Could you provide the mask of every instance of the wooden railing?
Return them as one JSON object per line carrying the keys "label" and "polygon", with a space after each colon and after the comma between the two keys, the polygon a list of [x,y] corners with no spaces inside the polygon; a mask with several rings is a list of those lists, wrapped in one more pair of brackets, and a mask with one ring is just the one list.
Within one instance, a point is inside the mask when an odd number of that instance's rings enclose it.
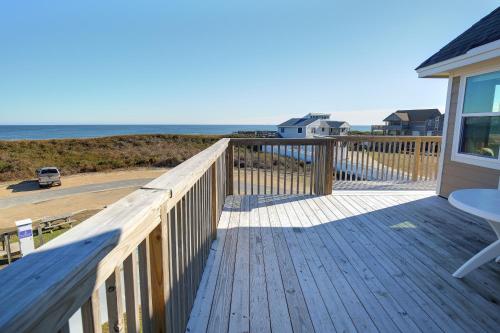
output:
{"label": "wooden railing", "polygon": [[[211,243],[216,237],[217,225],[227,194],[307,194],[324,195],[332,192],[334,176],[338,179],[385,179],[391,178],[422,179],[435,178],[436,170],[430,159],[439,157],[440,138],[362,137],[343,137],[310,139],[223,139],[173,169],[4,269],[0,273],[0,332],[69,332],[68,319],[77,312],[81,313],[82,332],[101,332],[105,323],[112,332],[153,332],[180,332],[185,330],[188,319],[210,250]],[[101,318],[101,306],[107,309],[107,318]],[[342,165],[351,165],[345,171]]]}
{"label": "wooden railing", "polygon": [[331,194],[333,177],[333,145],[334,141],[326,139],[232,139],[229,154],[234,163],[230,164],[233,169],[228,171],[234,176],[228,178],[232,180],[231,192],[239,195],[268,194]]}
{"label": "wooden railing", "polygon": [[335,136],[334,141],[334,166],[335,180],[364,181],[418,181],[437,180],[439,157],[441,150],[441,137],[433,136],[407,136]]}
{"label": "wooden railing", "polygon": [[[102,332],[102,322],[107,322],[110,332],[132,332],[184,332],[210,249],[211,242],[216,236],[216,226],[226,195],[226,155],[229,139],[222,139],[214,145],[136,191],[1,271],[0,278],[0,332],[69,332],[68,320],[76,312],[81,310],[83,332]],[[107,320],[100,319],[102,305],[107,308]],[[100,298],[99,291],[103,285],[105,289],[105,305]]]}

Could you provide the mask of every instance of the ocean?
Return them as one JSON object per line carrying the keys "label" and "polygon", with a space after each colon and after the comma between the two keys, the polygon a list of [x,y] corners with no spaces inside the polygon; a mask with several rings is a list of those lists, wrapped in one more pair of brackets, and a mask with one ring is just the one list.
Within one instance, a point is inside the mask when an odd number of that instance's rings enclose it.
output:
{"label": "ocean", "polygon": [[[50,139],[73,138],[88,138],[119,135],[148,134],[194,134],[219,135],[230,134],[237,131],[276,131],[276,125],[0,125],[0,140],[35,140]],[[352,126],[352,130],[369,131],[370,126]]]}

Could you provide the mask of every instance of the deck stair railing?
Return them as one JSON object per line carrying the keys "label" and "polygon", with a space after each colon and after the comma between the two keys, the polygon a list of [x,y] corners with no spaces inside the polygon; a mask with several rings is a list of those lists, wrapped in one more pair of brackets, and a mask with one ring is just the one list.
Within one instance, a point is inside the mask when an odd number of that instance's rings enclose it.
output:
{"label": "deck stair railing", "polygon": [[[0,332],[69,332],[68,320],[79,310],[83,332],[102,332],[104,322],[110,332],[181,332],[185,329],[211,248],[212,241],[216,239],[217,224],[227,195],[238,194],[308,194],[323,195],[331,193],[344,155],[350,160],[361,158],[358,170],[374,167],[373,158],[388,173],[396,172],[419,179],[426,176],[420,172],[431,166],[425,159],[437,157],[440,149],[437,138],[341,138],[329,139],[223,139],[151,182],[4,269],[0,273]],[[388,148],[393,155],[397,151],[415,163],[399,161],[399,167],[373,156],[379,153],[385,153]],[[101,308],[106,308],[107,318],[101,318]],[[103,288],[106,296],[101,299]]]}

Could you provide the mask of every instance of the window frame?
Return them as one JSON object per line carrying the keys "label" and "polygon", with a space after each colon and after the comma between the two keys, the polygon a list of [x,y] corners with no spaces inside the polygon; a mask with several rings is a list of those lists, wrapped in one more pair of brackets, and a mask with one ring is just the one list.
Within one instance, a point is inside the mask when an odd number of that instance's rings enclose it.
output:
{"label": "window frame", "polygon": [[304,133],[303,132],[303,128],[302,127],[298,127],[297,129],[297,133],[300,134]]}
{"label": "window frame", "polygon": [[471,72],[460,75],[459,93],[458,94],[453,136],[451,159],[453,161],[477,166],[491,169],[500,170],[500,156],[496,159],[484,157],[476,155],[461,153],[459,152],[461,136],[462,136],[462,121],[464,117],[494,117],[495,116],[500,117],[500,113],[489,112],[487,113],[479,113],[467,114],[464,116],[463,112],[463,108],[467,78],[484,74],[500,71],[500,66],[496,66],[489,69]]}

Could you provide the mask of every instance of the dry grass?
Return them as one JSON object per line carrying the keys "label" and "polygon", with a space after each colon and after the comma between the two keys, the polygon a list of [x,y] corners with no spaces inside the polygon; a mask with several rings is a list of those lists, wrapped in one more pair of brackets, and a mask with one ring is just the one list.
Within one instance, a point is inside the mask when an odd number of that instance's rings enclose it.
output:
{"label": "dry grass", "polygon": [[85,172],[92,172],[126,168],[145,167],[174,167],[212,144],[221,137],[215,136],[171,135],[132,135],[85,139],[29,140],[19,141],[0,141],[0,181],[4,181],[33,178],[36,169],[43,166],[56,166],[60,168],[63,175],[67,175]]}

